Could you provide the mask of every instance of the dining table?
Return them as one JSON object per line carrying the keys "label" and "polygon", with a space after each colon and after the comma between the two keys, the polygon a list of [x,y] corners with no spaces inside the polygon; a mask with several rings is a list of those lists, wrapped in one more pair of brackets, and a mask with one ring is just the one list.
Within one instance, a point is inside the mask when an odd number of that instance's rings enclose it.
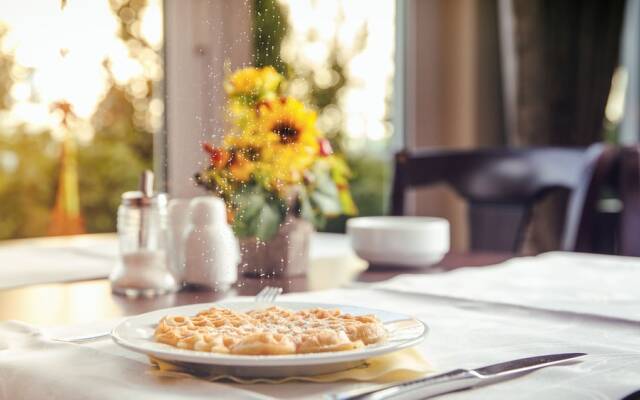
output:
{"label": "dining table", "polygon": [[[127,317],[171,307],[253,296],[266,286],[282,287],[285,300],[360,306],[405,313],[421,320],[429,327],[426,339],[416,347],[434,373],[459,368],[472,368],[524,357],[551,353],[583,352],[588,355],[574,363],[542,369],[511,380],[441,396],[445,399],[586,399],[620,399],[640,388],[640,259],[590,254],[553,252],[531,257],[507,253],[450,252],[434,265],[411,268],[389,265],[370,265],[352,253],[347,235],[318,233],[312,237],[310,270],[303,276],[241,276],[229,290],[217,290],[185,285],[180,291],[160,296],[131,298],[112,293],[107,273],[118,258],[116,235],[110,234],[15,240],[0,244],[0,399],[37,398],[84,399],[132,398],[149,399],[180,398],[294,399],[301,398],[325,398],[329,394],[378,384],[374,382],[343,381],[320,383],[301,382],[244,384],[187,377],[158,376],[146,357],[121,348],[103,335]],[[96,335],[96,339],[74,344],[63,339]]]}

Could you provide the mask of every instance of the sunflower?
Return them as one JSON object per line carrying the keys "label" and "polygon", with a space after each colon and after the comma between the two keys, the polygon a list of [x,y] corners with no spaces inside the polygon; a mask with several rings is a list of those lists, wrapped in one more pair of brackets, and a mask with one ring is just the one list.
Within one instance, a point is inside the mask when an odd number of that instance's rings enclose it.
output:
{"label": "sunflower", "polygon": [[222,197],[235,217],[234,227],[240,236],[267,239],[278,230],[278,226],[284,222],[287,213],[299,212],[301,217],[320,225],[326,216],[332,216],[340,212],[350,215],[358,213],[349,190],[350,171],[344,159],[334,153],[329,142],[316,127],[316,113],[294,98],[281,97],[283,78],[273,67],[259,68],[245,68],[227,76],[224,87],[228,96],[226,116],[232,130],[218,147],[204,143],[203,147],[209,157],[209,165],[195,176],[197,184]]}
{"label": "sunflower", "polygon": [[249,160],[255,162],[260,161],[263,157],[263,148],[268,145],[268,138],[263,135],[254,134],[256,133],[250,129],[239,134],[227,135],[224,139],[224,147],[228,149],[233,149],[239,152]]}
{"label": "sunflower", "polygon": [[314,161],[319,151],[318,139],[320,135],[316,128],[316,112],[307,109],[300,101],[291,98],[282,98],[277,100],[260,103],[257,108],[257,127],[258,135],[262,136],[268,143],[263,150],[265,159],[269,160],[272,167],[272,173],[275,179],[289,183],[300,182],[305,169],[309,168]]}
{"label": "sunflower", "polygon": [[268,98],[273,98],[283,80],[283,76],[276,71],[272,66],[261,68],[244,68],[231,75],[225,84],[225,90],[229,96],[245,96],[254,97],[259,99]]}
{"label": "sunflower", "polygon": [[314,150],[314,155],[317,154],[319,133],[316,128],[316,112],[307,110],[301,102],[295,99],[287,97],[284,97],[277,100],[266,102],[261,102],[258,106],[258,121],[257,126],[260,133],[268,135],[272,141],[284,146],[305,146],[307,151]]}

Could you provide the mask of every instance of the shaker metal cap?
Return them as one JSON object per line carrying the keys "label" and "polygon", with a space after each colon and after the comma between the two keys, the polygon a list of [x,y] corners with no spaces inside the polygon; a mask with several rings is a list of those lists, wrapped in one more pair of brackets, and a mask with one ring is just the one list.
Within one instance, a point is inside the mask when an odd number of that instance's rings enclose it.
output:
{"label": "shaker metal cap", "polygon": [[123,193],[121,197],[123,205],[134,207],[141,207],[148,206],[152,204],[152,197],[145,196],[141,191],[129,191]]}
{"label": "shaker metal cap", "polygon": [[153,184],[154,176],[152,172],[146,169],[141,175],[139,184],[140,190],[124,192],[121,197],[123,205],[133,207],[147,207],[154,203],[165,204],[167,201],[167,196],[163,193],[156,193],[154,196],[153,189]]}
{"label": "shaker metal cap", "polygon": [[144,196],[142,192],[138,191],[130,191],[128,192],[124,192],[121,197],[123,205],[131,207],[147,207],[155,203],[161,206],[168,202],[167,193],[156,193],[153,197],[148,197]]}

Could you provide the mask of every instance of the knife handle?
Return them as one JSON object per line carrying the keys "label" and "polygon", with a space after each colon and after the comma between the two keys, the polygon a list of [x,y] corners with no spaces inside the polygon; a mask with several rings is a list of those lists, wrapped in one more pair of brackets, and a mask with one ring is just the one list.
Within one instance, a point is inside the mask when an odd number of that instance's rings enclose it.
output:
{"label": "knife handle", "polygon": [[388,399],[399,400],[407,400],[422,399],[446,393],[469,388],[480,382],[480,378],[469,371],[464,369],[457,369],[439,375],[407,382],[373,391],[346,397],[336,397],[336,399],[343,400],[384,400]]}

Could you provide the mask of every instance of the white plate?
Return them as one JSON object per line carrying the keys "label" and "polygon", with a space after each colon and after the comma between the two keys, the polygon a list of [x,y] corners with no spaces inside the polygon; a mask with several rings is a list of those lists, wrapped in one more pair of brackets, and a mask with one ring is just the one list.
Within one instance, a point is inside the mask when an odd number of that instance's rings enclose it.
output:
{"label": "white plate", "polygon": [[422,322],[404,314],[360,307],[333,304],[292,302],[278,302],[274,305],[293,310],[299,310],[319,307],[326,308],[338,308],[344,313],[355,315],[374,314],[382,321],[389,332],[388,338],[385,342],[350,351],[286,355],[264,356],[232,355],[181,349],[153,341],[153,335],[155,327],[161,318],[168,315],[193,315],[212,306],[224,307],[237,311],[249,311],[257,306],[251,299],[216,303],[197,304],[165,309],[127,318],[112,331],[112,338],[118,344],[128,349],[174,363],[180,363],[196,372],[203,372],[240,377],[259,377],[272,378],[276,377],[313,375],[338,371],[359,365],[366,359],[416,345],[426,337],[427,326]]}

